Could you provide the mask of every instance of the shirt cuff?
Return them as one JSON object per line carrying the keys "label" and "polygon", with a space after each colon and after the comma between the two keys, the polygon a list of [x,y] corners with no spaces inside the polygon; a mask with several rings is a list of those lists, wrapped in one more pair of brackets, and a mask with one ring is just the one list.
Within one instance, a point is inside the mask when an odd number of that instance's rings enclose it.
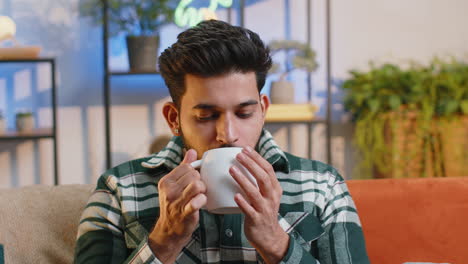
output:
{"label": "shirt cuff", "polygon": [[134,254],[128,263],[131,264],[141,264],[145,263],[156,264],[163,264],[154,254],[150,247],[148,242],[148,238],[145,238],[136,249],[135,248]]}
{"label": "shirt cuff", "polygon": [[289,239],[289,243],[288,250],[280,263],[283,264],[290,264],[309,263],[307,264],[314,263],[319,263],[309,252],[305,251],[303,247],[296,240],[294,236],[290,233],[288,233]]}

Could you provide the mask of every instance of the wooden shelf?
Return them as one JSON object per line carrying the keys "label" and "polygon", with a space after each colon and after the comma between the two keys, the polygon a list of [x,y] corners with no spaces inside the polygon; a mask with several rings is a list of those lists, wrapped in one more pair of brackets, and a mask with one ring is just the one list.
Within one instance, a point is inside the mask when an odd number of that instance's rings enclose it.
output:
{"label": "wooden shelf", "polygon": [[54,60],[53,58],[41,57],[41,58],[23,59],[0,59],[0,63],[28,63],[45,62],[50,62]]}
{"label": "wooden shelf", "polygon": [[320,122],[324,122],[324,120],[318,119],[316,118],[315,114],[319,108],[315,105],[309,104],[271,104],[267,112],[265,121],[269,123],[293,123]]}
{"label": "wooden shelf", "polygon": [[38,129],[35,129],[31,131],[17,132],[19,131],[12,131],[0,132],[0,140],[15,140],[30,139],[51,138],[55,137],[54,133],[52,128],[42,128]]}

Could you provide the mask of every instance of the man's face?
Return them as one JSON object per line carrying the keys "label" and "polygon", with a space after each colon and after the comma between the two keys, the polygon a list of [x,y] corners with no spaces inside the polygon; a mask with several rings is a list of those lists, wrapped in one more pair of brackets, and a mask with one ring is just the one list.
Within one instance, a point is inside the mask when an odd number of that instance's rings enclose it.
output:
{"label": "man's face", "polygon": [[187,149],[192,148],[196,150],[199,158],[209,149],[229,146],[240,147],[250,146],[254,149],[263,128],[265,114],[269,104],[268,98],[264,95],[259,95],[257,88],[255,72],[248,73],[231,73],[221,76],[205,78],[190,75],[186,75],[186,91],[181,100],[181,105],[178,114],[179,127]]}

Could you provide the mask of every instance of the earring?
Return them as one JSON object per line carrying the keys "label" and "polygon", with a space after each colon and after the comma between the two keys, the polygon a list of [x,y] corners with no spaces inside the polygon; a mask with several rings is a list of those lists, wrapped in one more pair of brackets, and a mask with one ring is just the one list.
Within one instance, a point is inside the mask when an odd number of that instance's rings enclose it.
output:
{"label": "earring", "polygon": [[179,134],[179,129],[177,128],[175,128],[174,131],[175,134]]}

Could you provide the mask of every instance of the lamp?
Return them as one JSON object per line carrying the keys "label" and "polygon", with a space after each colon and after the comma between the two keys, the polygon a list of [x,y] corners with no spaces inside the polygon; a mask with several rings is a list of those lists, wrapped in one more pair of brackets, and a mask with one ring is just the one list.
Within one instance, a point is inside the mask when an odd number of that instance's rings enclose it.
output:
{"label": "lamp", "polygon": [[198,9],[194,7],[189,7],[190,3],[194,0],[182,0],[178,5],[175,11],[174,18],[175,18],[174,23],[180,27],[194,26],[203,20],[218,19],[216,13],[215,13],[219,5],[224,6],[222,7],[228,8],[232,6],[234,0],[210,0],[210,5],[206,8],[200,8]]}
{"label": "lamp", "polygon": [[0,41],[14,38],[14,36],[16,32],[16,25],[13,20],[9,17],[5,16],[0,16]]}
{"label": "lamp", "polygon": [[10,17],[4,16],[0,16],[0,44],[4,41],[11,40],[14,44],[13,46],[3,47],[0,46],[0,60],[17,59],[30,59],[37,58],[40,52],[41,48],[40,46],[23,46],[18,43],[15,38],[16,30],[16,25],[14,21]]}

